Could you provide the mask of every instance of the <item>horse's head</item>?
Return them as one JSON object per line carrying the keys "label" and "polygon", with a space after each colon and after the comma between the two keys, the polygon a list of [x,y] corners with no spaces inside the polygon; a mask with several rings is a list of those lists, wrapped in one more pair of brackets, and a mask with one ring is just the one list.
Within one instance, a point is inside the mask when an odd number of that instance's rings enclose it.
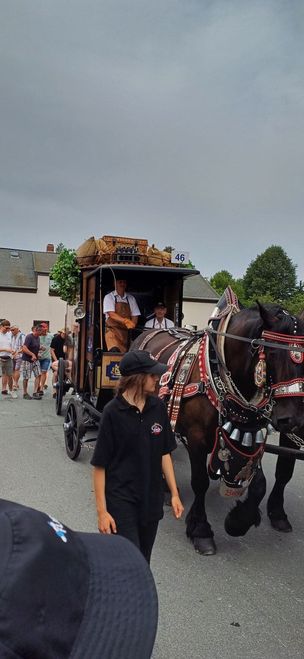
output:
{"label": "horse's head", "polygon": [[277,430],[283,432],[289,432],[304,425],[304,353],[299,351],[298,348],[304,348],[304,319],[294,317],[277,305],[267,305],[257,304],[260,316],[260,336],[268,343],[272,344],[259,349],[259,355],[265,363],[266,386],[271,393],[271,397],[274,402],[272,414],[272,423]]}
{"label": "horse's head", "polygon": [[[258,303],[256,309],[243,309],[232,317],[228,327],[228,333],[251,340],[251,343],[234,340],[228,336],[225,340],[225,356],[227,366],[238,389],[248,401],[256,401],[258,391],[261,398],[270,398],[270,405],[272,409],[271,422],[277,430],[284,432],[290,432],[296,427],[304,427],[304,361],[303,353],[296,348],[304,348],[304,317],[297,318],[284,311],[279,305],[273,304],[262,305]],[[253,341],[262,338],[269,345],[261,346]]]}

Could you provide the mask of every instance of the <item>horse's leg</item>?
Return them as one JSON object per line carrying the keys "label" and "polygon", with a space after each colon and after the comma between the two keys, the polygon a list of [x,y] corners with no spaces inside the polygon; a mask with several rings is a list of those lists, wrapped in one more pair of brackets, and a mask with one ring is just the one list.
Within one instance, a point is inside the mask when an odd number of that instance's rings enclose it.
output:
{"label": "horse's leg", "polygon": [[216,546],[213,538],[214,534],[208,521],[205,509],[205,495],[209,486],[209,480],[206,463],[207,457],[207,451],[201,441],[195,442],[195,438],[188,435],[188,449],[191,466],[191,483],[195,498],[186,518],[186,533],[193,543],[195,550],[204,555],[212,555],[216,553]]}
{"label": "horse's leg", "polygon": [[[277,530],[283,532],[289,532],[293,530],[284,509],[284,489],[292,477],[294,471],[295,461],[295,457],[291,456],[278,456],[275,474],[275,483],[267,502],[267,511],[272,527]],[[294,447],[292,441],[285,435],[280,434],[280,445],[287,447]]]}
{"label": "horse's leg", "polygon": [[247,498],[243,501],[237,501],[236,506],[227,514],[225,521],[225,529],[228,534],[232,536],[244,536],[252,525],[257,527],[260,523],[261,519],[261,515],[259,509],[259,505],[266,493],[266,480],[261,466],[259,467],[248,488]]}

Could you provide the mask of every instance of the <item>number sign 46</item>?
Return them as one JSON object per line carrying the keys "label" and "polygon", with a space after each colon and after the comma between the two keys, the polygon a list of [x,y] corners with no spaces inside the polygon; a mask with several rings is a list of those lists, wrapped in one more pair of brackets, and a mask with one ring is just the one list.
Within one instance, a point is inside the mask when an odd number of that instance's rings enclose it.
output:
{"label": "number sign 46", "polygon": [[187,252],[183,250],[179,250],[173,249],[171,255],[171,261],[172,263],[183,264],[188,264],[189,262],[189,252]]}

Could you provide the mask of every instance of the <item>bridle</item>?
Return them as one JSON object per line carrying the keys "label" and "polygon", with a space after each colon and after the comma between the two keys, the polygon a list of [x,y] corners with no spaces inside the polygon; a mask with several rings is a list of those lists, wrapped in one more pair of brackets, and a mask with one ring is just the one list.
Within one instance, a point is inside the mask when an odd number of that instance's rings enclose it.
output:
{"label": "bridle", "polygon": [[[288,351],[293,362],[301,365],[304,361],[304,336],[296,335],[297,327],[297,322],[295,318],[295,328],[292,335],[266,330],[263,331],[260,339],[252,339],[248,337],[243,337],[226,332],[220,332],[211,327],[206,327],[206,333],[229,338],[248,343],[252,345],[253,354],[258,350],[259,356],[259,360],[258,364],[263,364],[265,372],[265,377],[258,386],[264,387],[266,376],[266,357],[264,349],[268,347]],[[299,377],[293,379],[276,383],[271,382],[269,386],[271,397],[276,398],[300,396],[304,396],[304,377]]]}
{"label": "bridle", "polygon": [[[274,348],[288,351],[293,362],[302,365],[304,358],[304,336],[297,336],[297,322],[294,318],[294,331],[291,335],[265,330],[261,333],[261,338],[254,339],[220,331],[209,325],[205,332],[213,351],[212,361],[209,359],[207,346],[202,345],[199,362],[201,377],[205,384],[206,395],[213,406],[218,410],[219,418],[215,441],[208,467],[209,476],[215,479],[219,473],[224,496],[241,496],[253,476],[262,458],[268,433],[272,427],[270,423],[273,408],[278,398],[301,396],[304,403],[304,376],[285,381],[274,383],[267,373],[265,348]],[[258,360],[254,372],[254,379],[258,394],[250,401],[246,400],[235,384],[225,362],[224,348],[220,349],[216,340],[219,335],[250,344],[252,357],[258,352]],[[302,447],[303,443],[297,435],[290,433],[289,438]],[[207,370],[207,363],[209,363],[209,374]]]}

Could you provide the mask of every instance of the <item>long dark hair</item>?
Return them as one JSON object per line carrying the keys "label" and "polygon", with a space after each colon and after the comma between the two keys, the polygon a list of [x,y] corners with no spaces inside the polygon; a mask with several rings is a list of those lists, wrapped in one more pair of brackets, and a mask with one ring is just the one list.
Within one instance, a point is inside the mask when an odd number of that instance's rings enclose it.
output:
{"label": "long dark hair", "polygon": [[121,395],[129,389],[134,389],[135,393],[134,398],[135,403],[147,397],[144,392],[144,388],[147,376],[147,374],[143,373],[139,373],[141,374],[136,374],[128,376],[121,376],[117,384],[116,389],[116,394]]}

